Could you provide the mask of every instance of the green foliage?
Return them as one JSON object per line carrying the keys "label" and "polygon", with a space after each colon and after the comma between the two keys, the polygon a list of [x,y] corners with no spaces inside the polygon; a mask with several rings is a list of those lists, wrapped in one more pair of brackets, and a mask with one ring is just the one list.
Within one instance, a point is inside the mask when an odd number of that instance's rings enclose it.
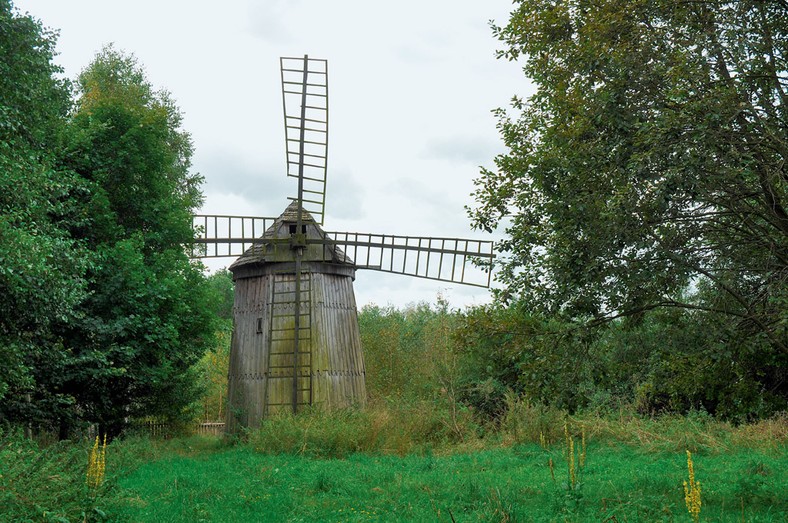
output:
{"label": "green foliage", "polygon": [[192,368],[212,340],[214,322],[209,303],[211,293],[199,266],[190,262],[185,251],[192,240],[191,215],[202,199],[199,190],[200,176],[189,173],[191,150],[190,136],[180,128],[181,115],[167,93],[154,91],[134,58],[107,46],[79,76],[79,96],[76,110],[70,117],[67,138],[61,160],[63,165],[77,174],[87,190],[74,196],[87,220],[82,223],[70,223],[72,236],[90,249],[89,296],[81,303],[79,319],[59,331],[72,355],[61,387],[77,400],[85,419],[100,423],[111,434],[117,434],[130,417],[160,416],[172,420],[190,417],[185,409],[200,395]]}
{"label": "green foliage", "polygon": [[784,372],[779,363],[780,359],[764,359],[756,340],[738,336],[737,327],[716,317],[683,310],[654,311],[635,324],[621,322],[611,325],[601,336],[599,344],[604,350],[597,351],[604,359],[602,364],[606,370],[604,389],[621,398],[633,398],[636,408],[645,413],[705,411],[715,416],[740,422],[767,417],[773,413],[785,410],[788,404],[778,385],[783,378]]}
{"label": "green foliage", "polygon": [[105,492],[101,487],[92,493],[84,479],[88,461],[89,445],[63,442],[47,446],[22,437],[20,433],[0,431],[0,508],[0,514],[5,521],[69,521],[73,518],[88,521],[103,521],[101,499]]}
{"label": "green foliage", "polygon": [[717,317],[677,308],[652,311],[639,317],[613,321],[591,328],[572,322],[545,319],[520,301],[507,307],[496,305],[466,310],[453,333],[460,358],[460,398],[488,419],[499,420],[507,411],[506,395],[510,392],[530,403],[576,412],[581,409],[611,412],[632,405],[644,414],[684,413],[703,411],[722,418],[740,422],[767,417],[786,408],[786,399],[780,388],[784,373],[779,357],[764,360],[757,341],[740,335],[737,327]]}
{"label": "green foliage", "polygon": [[457,373],[453,341],[450,334],[455,325],[456,315],[448,310],[448,304],[439,297],[437,308],[423,303],[400,310],[392,307],[366,306],[359,312],[359,325],[367,375],[367,390],[371,399],[394,398],[420,400],[450,395]]}
{"label": "green foliage", "polygon": [[69,85],[58,78],[60,70],[52,64],[55,37],[28,16],[18,16],[8,1],[0,4],[0,235],[0,418],[46,430],[57,429],[62,437],[86,422],[97,422],[116,435],[129,417],[156,415],[172,419],[187,416],[185,409],[199,394],[191,368],[212,340],[215,319],[208,301],[213,297],[199,266],[190,262],[185,252],[193,238],[191,214],[201,202],[200,176],[190,173],[191,141],[180,127],[181,115],[167,93],[154,91],[134,58],[106,47],[79,77],[79,97],[72,113]]}
{"label": "green foliage", "polygon": [[210,302],[214,315],[223,320],[233,320],[234,291],[234,282],[231,273],[225,268],[208,276],[208,284],[210,288],[211,295]]}
{"label": "green foliage", "polygon": [[180,128],[182,116],[168,93],[154,91],[134,57],[120,52],[108,45],[80,75],[78,107],[72,118],[72,140],[65,154],[69,166],[94,185],[90,211],[98,220],[87,235],[93,243],[111,242],[119,238],[126,239],[141,234],[146,254],[167,250],[192,241],[191,214],[203,202],[200,190],[201,176],[189,172],[192,149],[190,136]]}
{"label": "green foliage", "polygon": [[366,307],[359,313],[359,324],[365,360],[367,391],[372,404],[396,403],[405,406],[415,406],[431,404],[439,409],[435,412],[447,415],[440,421],[451,431],[450,440],[463,440],[475,437],[475,430],[467,431],[472,414],[467,404],[461,401],[463,378],[462,358],[458,351],[453,333],[457,328],[459,317],[457,311],[450,311],[447,302],[439,295],[435,307],[424,303],[401,310],[371,306]]}
{"label": "green foliage", "polygon": [[[70,104],[68,84],[56,77],[60,71],[52,62],[55,42],[54,35],[29,16],[19,15],[9,1],[3,0],[0,4],[0,419],[41,420],[63,412],[72,400],[58,390],[39,386],[40,375],[61,375],[67,355],[62,343],[52,332],[53,326],[73,320],[77,314],[77,306],[85,296],[86,286],[83,278],[87,265],[81,245],[69,236],[62,218],[72,210],[67,195],[79,185],[73,175],[58,168],[55,153]],[[35,405],[28,400],[34,395],[41,399]]]}
{"label": "green foliage", "polygon": [[368,307],[360,312],[359,321],[367,371],[367,386],[373,403],[385,398],[408,401],[430,401],[459,415],[469,408],[482,423],[507,421],[511,406],[509,395],[534,407],[570,411],[616,412],[621,408],[634,408],[645,415],[703,412],[738,423],[763,418],[787,408],[779,387],[785,372],[778,359],[764,359],[757,340],[741,336],[737,326],[719,317],[679,308],[669,308],[601,324],[593,328],[543,315],[521,300],[506,306],[498,304],[477,307],[461,312],[423,305],[403,310]]}
{"label": "green foliage", "polygon": [[55,52],[56,33],[41,26],[40,22],[26,15],[19,14],[10,0],[0,0],[0,142],[13,148],[23,145],[31,146],[39,154],[43,153],[52,143],[70,106],[68,83],[57,76],[63,71],[51,62]]}
{"label": "green foliage", "polygon": [[701,354],[700,361],[717,358],[748,362],[736,374],[764,374],[761,390],[786,398],[785,370],[788,345],[785,316],[788,239],[786,109],[788,19],[785,1],[771,0],[689,2],[628,0],[606,2],[537,0],[518,2],[506,26],[493,28],[503,46],[502,57],[522,60],[525,73],[534,83],[537,92],[527,100],[515,99],[511,111],[499,110],[501,136],[510,152],[496,158],[496,170],[485,170],[477,181],[476,208],[471,211],[475,226],[486,229],[506,224],[501,279],[506,287],[499,297],[506,301],[521,296],[537,312],[599,322],[627,314],[636,318],[655,308],[680,307],[710,316],[697,322],[713,327],[725,352]]}
{"label": "green foliage", "polygon": [[462,398],[474,406],[489,419],[498,420],[506,411],[505,395],[510,391],[532,402],[572,411],[589,406],[595,393],[600,389],[598,382],[605,370],[601,363],[593,334],[570,323],[544,319],[541,315],[529,312],[521,303],[507,307],[491,305],[470,309],[463,314],[459,325],[453,334],[462,355]]}
{"label": "green foliage", "polygon": [[210,348],[205,352],[194,368],[200,382],[200,388],[203,392],[197,408],[197,416],[201,421],[214,422],[220,422],[224,420],[226,415],[225,409],[227,400],[229,359],[233,327],[234,284],[231,273],[223,268],[207,277],[207,284],[209,296],[207,302],[213,316],[218,319],[216,323],[214,338]]}
{"label": "green foliage", "polygon": [[202,396],[197,415],[201,421],[212,422],[220,422],[224,421],[226,414],[225,410],[226,406],[228,387],[228,378],[230,351],[233,324],[231,320],[224,320],[222,324],[216,329],[213,346],[205,352],[199,362],[194,367],[201,383]]}

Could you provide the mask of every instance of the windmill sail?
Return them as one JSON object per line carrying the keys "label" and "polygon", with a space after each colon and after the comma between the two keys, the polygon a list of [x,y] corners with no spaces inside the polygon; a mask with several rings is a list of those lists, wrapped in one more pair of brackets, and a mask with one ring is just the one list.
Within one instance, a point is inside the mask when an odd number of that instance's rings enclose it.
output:
{"label": "windmill sail", "polygon": [[[489,288],[491,277],[490,268],[494,258],[493,241],[443,237],[424,237],[348,232],[321,232],[321,237],[305,239],[305,245],[321,244],[331,248],[319,250],[326,253],[326,262],[335,262],[337,249],[341,249],[347,262],[352,260],[357,269],[367,269],[400,274],[441,281]],[[261,234],[277,221],[272,218],[256,218],[236,216],[215,216],[201,215],[195,217],[194,223],[198,234],[192,256],[201,258],[212,257],[234,257],[253,252],[249,250],[275,241]]]}
{"label": "windmill sail", "polygon": [[337,248],[342,249],[347,257],[353,260],[357,269],[369,269],[479,287],[490,287],[491,271],[494,255],[492,241],[442,237],[419,237],[349,232],[325,232],[327,239]]}
{"label": "windmill sail", "polygon": [[193,228],[195,236],[190,255],[193,258],[210,258],[237,257],[256,244],[256,240],[276,221],[276,217],[260,217],[225,215],[207,215],[199,214],[193,216]]}
{"label": "windmill sail", "polygon": [[309,212],[319,224],[323,224],[324,218],[328,137],[328,75],[327,60],[310,58],[306,56],[296,58],[284,57],[280,59],[280,63],[285,125],[287,176],[299,178],[299,191],[297,197],[291,199],[301,201],[304,210]]}

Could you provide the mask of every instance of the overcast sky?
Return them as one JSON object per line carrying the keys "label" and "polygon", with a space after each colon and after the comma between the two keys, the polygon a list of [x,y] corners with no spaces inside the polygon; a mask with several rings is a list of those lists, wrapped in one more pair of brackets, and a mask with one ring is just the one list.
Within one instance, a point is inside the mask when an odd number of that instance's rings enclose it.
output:
{"label": "overcast sky", "polygon": [[[278,57],[305,55],[328,59],[330,118],[325,230],[486,239],[485,233],[471,230],[464,206],[472,204],[473,181],[482,166],[492,168],[495,155],[504,151],[491,110],[507,106],[512,95],[528,95],[530,87],[517,64],[494,58],[498,43],[491,34],[490,19],[504,25],[512,8],[511,0],[401,0],[394,2],[351,0],[154,0],[15,0],[15,6],[41,20],[45,26],[59,31],[57,61],[73,79],[107,42],[138,57],[154,87],[169,90],[184,114],[184,127],[192,136],[195,148],[193,167],[205,177],[203,213],[278,216],[296,191],[295,180],[285,177],[284,137]],[[439,291],[456,307],[488,302],[487,290],[370,271],[358,271],[355,287],[359,307],[369,303],[401,307],[420,301],[434,302]],[[232,259],[207,262],[213,268],[228,266]]]}

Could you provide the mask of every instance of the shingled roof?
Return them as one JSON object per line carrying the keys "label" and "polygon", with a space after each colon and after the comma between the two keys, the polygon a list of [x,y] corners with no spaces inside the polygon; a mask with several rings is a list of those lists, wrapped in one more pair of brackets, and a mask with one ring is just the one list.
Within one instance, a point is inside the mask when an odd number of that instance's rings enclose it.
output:
{"label": "shingled roof", "polygon": [[[228,269],[232,271],[246,266],[270,263],[279,263],[293,261],[292,252],[288,243],[291,235],[291,227],[297,223],[298,201],[293,201],[265,232],[255,244],[244,252]],[[328,237],[320,226],[308,212],[302,209],[302,223],[308,240],[324,240],[325,244],[311,243],[305,248],[302,261],[309,262],[318,262],[349,265],[354,265],[353,260],[349,257]]]}

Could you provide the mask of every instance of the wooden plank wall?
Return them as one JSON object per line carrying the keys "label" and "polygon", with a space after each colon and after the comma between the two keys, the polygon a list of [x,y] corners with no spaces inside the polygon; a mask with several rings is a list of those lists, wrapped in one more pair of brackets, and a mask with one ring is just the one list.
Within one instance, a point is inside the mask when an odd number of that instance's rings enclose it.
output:
{"label": "wooden plank wall", "polygon": [[[343,275],[311,273],[311,330],[309,343],[300,348],[300,360],[309,366],[310,370],[301,372],[299,388],[307,389],[306,383],[311,379],[311,399],[305,391],[299,399],[299,404],[310,403],[329,409],[366,405],[365,368],[360,339],[356,306],[351,277]],[[274,278],[287,281],[284,288],[292,281],[293,275],[281,274],[268,274],[252,278],[243,278],[236,281],[234,318],[235,322],[230,356],[227,431],[234,432],[241,426],[254,427],[269,413],[292,408],[292,370],[287,377],[281,372],[269,372],[271,306]],[[286,342],[280,341],[274,343],[274,353],[283,351]],[[276,319],[275,326],[281,327],[288,320]],[[286,357],[278,356],[274,358],[284,362]],[[284,287],[278,282],[277,291]]]}
{"label": "wooden plank wall", "polygon": [[327,274],[313,274],[313,369],[312,373],[313,403],[329,409],[346,407],[355,405],[363,407],[366,403],[365,369],[359,331],[356,304],[352,284],[352,277]]}
{"label": "wooden plank wall", "polygon": [[[263,415],[263,395],[265,391],[269,342],[268,315],[268,306],[271,294],[271,283],[268,277],[238,279],[235,283],[234,327],[231,345],[228,381],[227,432],[235,432],[241,426],[251,426],[258,423]],[[263,322],[258,330],[258,321],[261,317]]]}

